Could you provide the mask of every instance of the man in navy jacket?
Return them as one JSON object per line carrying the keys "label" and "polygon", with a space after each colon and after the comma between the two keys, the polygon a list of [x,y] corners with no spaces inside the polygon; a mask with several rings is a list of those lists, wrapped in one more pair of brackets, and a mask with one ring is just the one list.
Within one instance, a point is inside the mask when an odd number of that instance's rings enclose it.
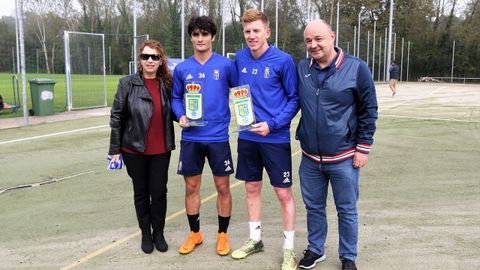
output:
{"label": "man in navy jacket", "polygon": [[394,97],[397,93],[397,85],[398,81],[400,78],[400,71],[398,65],[397,65],[393,62],[392,62],[390,67],[389,70],[390,75],[389,86],[392,92],[392,97]]}
{"label": "man in navy jacket", "polygon": [[311,57],[302,60],[297,67],[299,84],[298,88],[302,115],[296,135],[301,144],[303,154],[299,171],[302,195],[307,210],[308,246],[303,258],[298,265],[302,268],[309,269],[314,267],[316,263],[325,260],[325,241],[327,233],[326,203],[329,183],[331,184],[338,215],[339,237],[339,256],[342,262],[342,269],[347,270],[356,269],[355,261],[357,256],[358,226],[357,202],[359,191],[359,170],[366,164],[373,138],[377,116],[377,104],[375,87],[368,67],[362,60],[346,54],[340,48],[334,47],[335,34],[324,20],[315,20],[308,24],[304,32],[304,41]]}

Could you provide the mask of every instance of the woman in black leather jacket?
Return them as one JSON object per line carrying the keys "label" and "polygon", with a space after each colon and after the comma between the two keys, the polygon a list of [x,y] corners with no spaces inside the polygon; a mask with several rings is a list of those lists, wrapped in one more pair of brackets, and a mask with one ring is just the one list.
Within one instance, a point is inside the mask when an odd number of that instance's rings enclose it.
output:
{"label": "woman in black leather jacket", "polygon": [[140,47],[138,53],[138,72],[120,79],[117,92],[112,106],[110,121],[111,132],[109,153],[113,162],[117,161],[122,157],[126,165],[128,174],[132,178],[134,194],[134,202],[137,218],[142,234],[141,248],[146,253],[152,253],[155,245],[159,251],[164,252],[168,251],[168,246],[163,235],[167,204],[167,192],[168,170],[171,155],[171,151],[175,148],[171,106],[171,96],[172,76],[167,64],[167,57],[164,50],[159,42],[154,40],[146,40]]}

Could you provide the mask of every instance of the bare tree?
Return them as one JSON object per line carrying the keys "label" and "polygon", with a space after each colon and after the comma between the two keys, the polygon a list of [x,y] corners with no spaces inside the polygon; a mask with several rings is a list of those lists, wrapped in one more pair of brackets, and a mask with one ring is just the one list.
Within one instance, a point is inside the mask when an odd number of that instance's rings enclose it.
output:
{"label": "bare tree", "polygon": [[50,17],[56,16],[56,14],[62,14],[58,12],[63,5],[62,0],[28,0],[24,3],[25,5],[25,10],[30,14],[29,18],[32,19],[34,26],[34,33],[40,45],[41,50],[45,61],[45,65],[47,73],[51,73],[51,65],[49,59],[48,48],[48,43],[53,44],[55,41],[55,36],[57,36],[57,33],[47,33],[52,30],[51,26],[47,26],[49,14],[51,15]]}

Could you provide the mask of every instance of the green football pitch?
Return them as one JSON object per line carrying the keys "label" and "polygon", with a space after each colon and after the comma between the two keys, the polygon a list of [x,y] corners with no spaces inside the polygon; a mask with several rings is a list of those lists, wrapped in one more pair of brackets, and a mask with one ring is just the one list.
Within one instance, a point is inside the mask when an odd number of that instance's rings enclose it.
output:
{"label": "green football pitch", "polygon": [[[95,106],[95,104],[102,103],[104,99],[103,90],[103,80],[100,76],[78,75],[73,75],[71,82],[74,91],[73,96],[74,102],[74,106],[79,107]],[[29,80],[37,78],[47,78],[55,81],[54,90],[54,112],[62,112],[67,110],[66,78],[64,74],[38,74],[28,73],[26,79],[27,105],[30,110],[32,108],[30,86]],[[14,104],[14,96],[12,82],[12,78],[13,74],[4,73],[0,73],[0,94],[7,103]],[[122,76],[118,75],[107,75],[106,78],[107,105],[111,105],[113,101],[114,95],[117,89],[118,81]],[[0,112],[0,119],[4,118],[19,117],[23,116],[23,107],[17,113],[12,113]],[[19,101],[20,105],[23,106],[22,83],[21,76],[17,76],[20,94]],[[92,89],[98,89],[93,92]]]}
{"label": "green football pitch", "polygon": [[[217,227],[216,196],[210,169],[205,167],[202,186],[201,228],[204,234],[204,243],[189,255],[180,255],[177,250],[188,234],[188,224],[184,209],[184,185],[182,177],[176,174],[179,150],[180,129],[176,127],[177,148],[172,154],[169,176],[167,221],[165,233],[170,249],[165,253],[155,252],[147,256],[140,249],[140,240],[133,204],[132,184],[124,170],[112,172],[106,170],[107,163],[105,159],[109,140],[108,116],[81,119],[0,130],[0,190],[26,185],[31,187],[14,189],[0,193],[0,269],[280,269],[283,241],[279,205],[265,174],[263,189],[263,240],[266,250],[241,260],[215,255],[215,240]],[[371,270],[400,269],[469,269],[479,264],[480,234],[480,85],[401,83],[399,87],[399,95],[392,99],[387,84],[377,85],[379,116],[374,144],[366,167],[362,169],[360,179],[358,268]],[[299,189],[298,169],[301,158],[299,142],[293,139],[293,133],[298,124],[299,114],[292,123],[292,154],[297,215],[295,247],[298,260],[307,245],[306,212]],[[232,178],[233,212],[229,233],[232,248],[238,247],[249,237],[243,183]],[[335,207],[330,193],[328,203],[329,232],[326,247],[327,259],[315,268],[328,270],[341,269],[338,257],[338,234]],[[238,133],[231,133],[230,141],[235,164]]]}

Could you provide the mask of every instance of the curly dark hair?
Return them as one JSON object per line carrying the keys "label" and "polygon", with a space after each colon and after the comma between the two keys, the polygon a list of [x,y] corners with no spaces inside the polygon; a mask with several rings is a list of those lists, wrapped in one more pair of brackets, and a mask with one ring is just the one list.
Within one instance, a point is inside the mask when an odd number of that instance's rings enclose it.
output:
{"label": "curly dark hair", "polygon": [[165,86],[166,90],[171,91],[172,87],[172,74],[168,66],[168,58],[160,42],[155,40],[145,40],[140,46],[137,55],[137,64],[138,70],[141,74],[143,72],[143,68],[139,57],[144,48],[147,47],[154,49],[159,53],[161,63],[156,73],[157,79],[163,81]]}
{"label": "curly dark hair", "polygon": [[211,18],[207,16],[200,16],[198,17],[192,17],[189,22],[187,31],[189,36],[191,36],[194,31],[199,30],[204,33],[209,33],[213,36],[215,36],[217,31],[216,25],[215,24]]}

